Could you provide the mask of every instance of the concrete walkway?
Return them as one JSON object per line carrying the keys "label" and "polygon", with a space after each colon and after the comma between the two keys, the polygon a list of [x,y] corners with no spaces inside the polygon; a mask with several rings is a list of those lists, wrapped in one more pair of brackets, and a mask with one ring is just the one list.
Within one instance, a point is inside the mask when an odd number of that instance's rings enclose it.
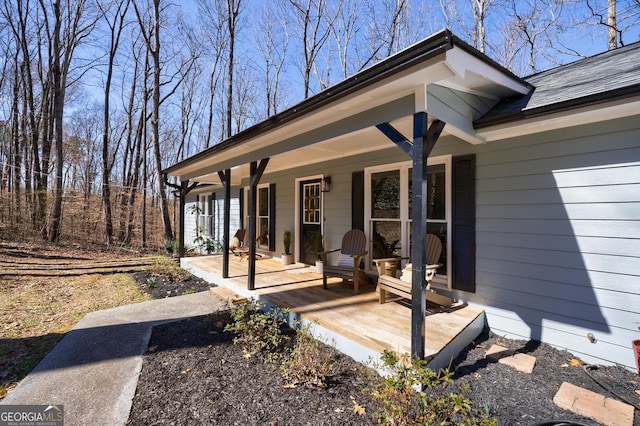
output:
{"label": "concrete walkway", "polygon": [[154,325],[211,313],[225,307],[224,302],[207,291],[194,294],[140,303],[94,312],[87,315],[69,332],[40,363],[0,404],[4,405],[15,404],[64,405],[64,422],[66,426],[102,425],[109,426],[122,425],[127,422],[142,365],[142,360]]}

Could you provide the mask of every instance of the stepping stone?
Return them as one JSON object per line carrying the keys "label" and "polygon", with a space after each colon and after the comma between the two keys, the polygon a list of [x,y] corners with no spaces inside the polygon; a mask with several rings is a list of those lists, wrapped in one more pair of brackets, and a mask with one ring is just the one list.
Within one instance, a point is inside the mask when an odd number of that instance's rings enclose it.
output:
{"label": "stepping stone", "polygon": [[490,349],[486,352],[485,357],[489,359],[509,366],[523,373],[531,373],[535,365],[536,358],[530,355],[519,353],[514,353],[514,351],[498,345],[492,345]]}
{"label": "stepping stone", "polygon": [[619,426],[633,426],[634,418],[634,407],[617,400],[611,398],[607,398],[599,394],[579,387],[566,382],[564,382],[554,397],[553,401],[559,407],[573,412],[576,414],[591,418],[604,425]]}
{"label": "stepping stone", "polygon": [[208,292],[213,295],[230,306],[238,305],[247,301],[246,297],[241,296],[229,289],[221,286],[211,287]]}

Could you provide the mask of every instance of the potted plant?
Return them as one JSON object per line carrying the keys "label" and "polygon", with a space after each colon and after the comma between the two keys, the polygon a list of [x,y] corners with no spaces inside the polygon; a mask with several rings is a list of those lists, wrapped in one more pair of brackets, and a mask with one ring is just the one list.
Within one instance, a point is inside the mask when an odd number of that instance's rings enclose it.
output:
{"label": "potted plant", "polygon": [[293,256],[290,251],[291,243],[291,233],[289,230],[285,230],[287,231],[284,231],[283,241],[284,245],[284,252],[281,257],[281,258],[283,265],[288,265],[293,263]]}
{"label": "potted plant", "polygon": [[324,250],[323,245],[323,240],[321,232],[317,232],[315,236],[314,243],[314,251],[319,255],[315,263],[316,273],[321,274],[323,273],[323,262],[322,258],[320,254]]}

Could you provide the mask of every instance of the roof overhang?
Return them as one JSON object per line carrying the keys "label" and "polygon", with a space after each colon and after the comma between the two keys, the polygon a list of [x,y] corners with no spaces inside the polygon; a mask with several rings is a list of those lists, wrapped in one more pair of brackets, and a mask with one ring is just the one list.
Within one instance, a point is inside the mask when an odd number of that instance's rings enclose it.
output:
{"label": "roof overhang", "polygon": [[[206,183],[220,183],[217,171],[231,169],[232,185],[238,185],[243,177],[248,176],[248,163],[270,157],[268,171],[272,172],[391,147],[392,143],[375,128],[376,124],[389,123],[406,135],[412,135],[413,113],[426,111],[431,119],[437,118],[446,123],[445,132],[459,136],[471,143],[481,143],[485,140],[476,134],[473,122],[503,97],[529,93],[531,86],[467,45],[445,30],[397,54],[222,142],[166,169],[165,174],[179,177],[182,181],[189,180]],[[448,94],[455,94],[467,106],[462,108],[450,108],[446,98]],[[480,102],[466,102],[481,98]]]}
{"label": "roof overhang", "polygon": [[537,133],[571,127],[607,121],[637,115],[640,110],[640,95],[610,100],[590,103],[584,103],[583,106],[563,109],[558,109],[554,112],[546,111],[530,111],[524,116],[516,120],[488,126],[475,129],[477,133],[488,142]]}

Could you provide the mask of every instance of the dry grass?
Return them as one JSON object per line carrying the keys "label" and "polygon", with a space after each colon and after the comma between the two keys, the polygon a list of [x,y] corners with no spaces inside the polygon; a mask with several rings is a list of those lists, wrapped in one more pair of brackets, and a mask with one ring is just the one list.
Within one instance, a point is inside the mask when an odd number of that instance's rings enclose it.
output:
{"label": "dry grass", "polygon": [[89,312],[148,300],[150,296],[143,292],[130,274],[94,275],[63,277],[33,277],[17,276],[0,278],[0,401],[6,394],[7,390],[12,388],[34,368],[37,364],[74,325]]}

